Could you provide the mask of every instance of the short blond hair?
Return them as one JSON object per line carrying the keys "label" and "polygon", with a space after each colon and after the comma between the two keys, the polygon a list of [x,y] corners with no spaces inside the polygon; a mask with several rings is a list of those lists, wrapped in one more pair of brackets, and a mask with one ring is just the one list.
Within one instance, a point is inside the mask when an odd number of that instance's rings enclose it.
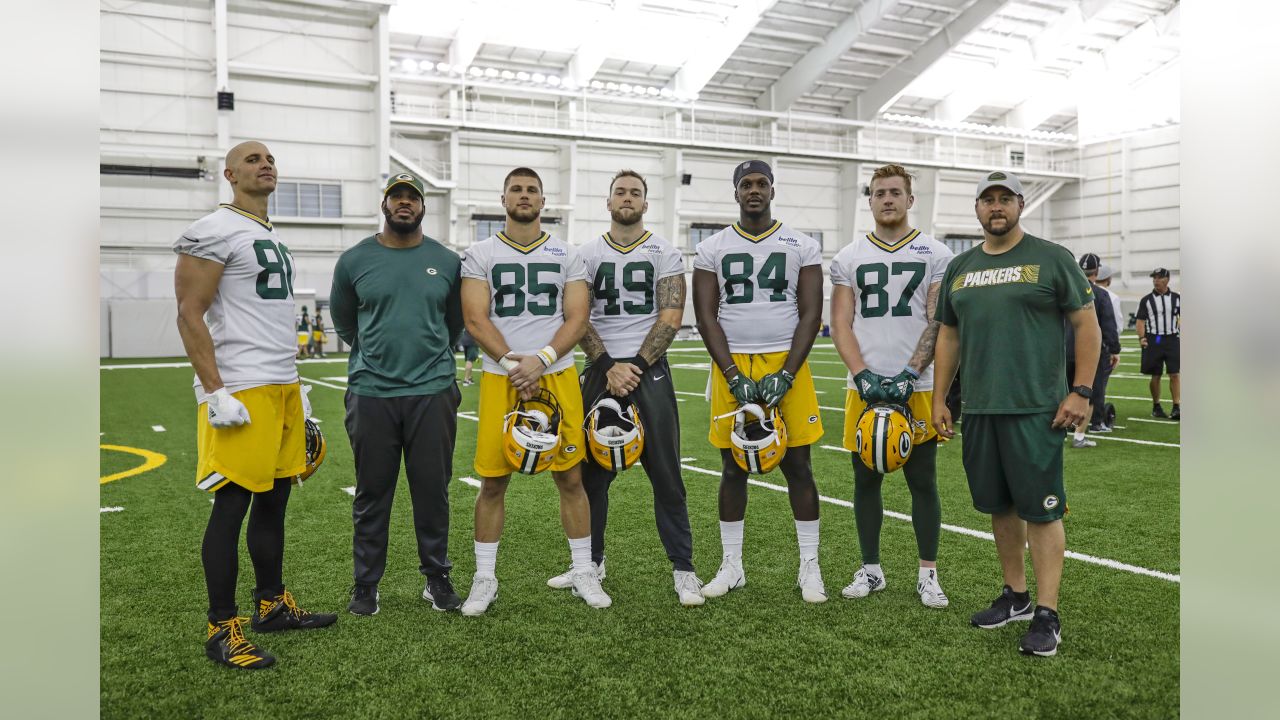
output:
{"label": "short blond hair", "polygon": [[904,180],[905,188],[908,195],[912,195],[912,176],[905,167],[897,164],[887,164],[875,170],[872,176],[870,184],[872,186],[877,179],[886,179],[892,177],[899,177]]}

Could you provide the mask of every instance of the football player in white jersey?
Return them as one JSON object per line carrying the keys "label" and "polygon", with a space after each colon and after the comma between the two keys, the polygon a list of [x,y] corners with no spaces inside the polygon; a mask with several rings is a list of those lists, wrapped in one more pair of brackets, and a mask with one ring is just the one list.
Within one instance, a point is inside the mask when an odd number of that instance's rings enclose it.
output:
{"label": "football player in white jersey", "polygon": [[190,225],[173,245],[178,257],[175,272],[179,332],[195,372],[198,432],[197,487],[215,495],[202,546],[202,559],[209,599],[205,653],[210,659],[234,667],[253,669],[272,666],[275,657],[245,639],[235,597],[238,568],[237,550],[242,523],[251,506],[246,539],[256,579],[251,627],[261,632],[322,627],[336,622],[336,614],[311,613],[299,608],[283,584],[284,518],[292,480],[306,469],[304,420],[311,412],[295,366],[293,275],[291,255],[266,217],[267,200],[277,183],[275,159],[261,142],[243,142],[228,151],[224,176],[233,188],[233,201]]}
{"label": "football player in white jersey", "polygon": [[603,608],[612,604],[592,567],[589,506],[582,487],[580,464],[585,454],[582,401],[573,348],[581,339],[589,314],[589,293],[584,263],[575,248],[541,230],[541,212],[545,202],[541,179],[531,168],[513,169],[504,180],[502,203],[508,217],[504,230],[467,248],[463,257],[461,294],[465,328],[484,352],[481,376],[475,470],[482,480],[475,508],[475,548],[477,568],[462,614],[472,616],[483,614],[497,597],[496,558],[505,516],[505,494],[512,472],[518,469],[504,452],[504,421],[522,399],[528,401],[544,389],[553,395],[561,411],[560,427],[546,429],[560,438],[549,466],[559,494],[562,523],[569,541],[573,570],[571,578],[574,592],[592,607]]}
{"label": "football player in white jersey", "polygon": [[705,597],[717,597],[746,584],[742,556],[744,518],[747,501],[747,472],[736,463],[731,448],[732,414],[739,406],[751,403],[778,408],[787,431],[787,449],[779,464],[787,483],[800,552],[799,584],[805,602],[820,603],[827,599],[818,562],[819,507],[810,458],[810,445],[820,439],[823,432],[816,394],[807,360],[821,322],[823,280],[820,245],[813,239],[773,219],[770,208],[774,195],[772,168],[764,161],[752,160],[734,167],[734,195],[740,209],[740,221],[699,243],[694,267],[693,292],[698,328],[712,360],[710,441],[722,451],[719,513],[724,560],[716,576],[702,588]]}
{"label": "football player in white jersey", "polygon": [[863,563],[842,593],[847,598],[861,598],[886,587],[879,554],[879,538],[883,518],[882,475],[867,467],[858,456],[855,437],[859,416],[868,405],[887,402],[907,407],[912,415],[914,447],[903,470],[912,499],[912,521],[919,553],[917,592],[924,606],[946,608],[948,601],[938,582],[936,562],[941,523],[941,512],[936,479],[937,434],[931,424],[934,347],[940,325],[934,318],[942,277],[953,254],[945,245],[909,226],[908,213],[914,202],[909,171],[892,163],[877,169],[871,178],[869,203],[877,230],[838,251],[831,265],[831,320],[834,343],[849,371],[845,407],[844,447],[850,450],[854,477],[854,511]]}
{"label": "football player in white jersey", "polygon": [[[682,606],[696,606],[705,603],[692,561],[692,539],[680,462],[680,427],[673,384],[665,353],[682,324],[686,290],[682,252],[644,227],[643,217],[648,208],[646,180],[633,170],[622,170],[612,180],[606,205],[611,217],[610,230],[580,247],[592,288],[591,317],[580,345],[588,358],[582,380],[582,398],[588,408],[602,397],[614,397],[637,407],[644,438],[639,457],[654,490],[654,510],[659,536],[672,563],[675,591]],[[591,507],[592,561],[601,580],[605,575],[604,535],[607,521],[609,487],[617,474],[589,458],[583,465],[583,484]],[[572,570],[548,581],[552,587],[563,588],[571,585]]]}

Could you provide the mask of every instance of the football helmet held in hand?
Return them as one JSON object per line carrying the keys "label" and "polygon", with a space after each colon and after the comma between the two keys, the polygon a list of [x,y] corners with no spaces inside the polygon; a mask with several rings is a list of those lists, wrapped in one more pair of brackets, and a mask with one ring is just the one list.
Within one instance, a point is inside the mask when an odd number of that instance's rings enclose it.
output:
{"label": "football helmet held in hand", "polygon": [[591,408],[586,417],[586,438],[591,457],[600,467],[615,473],[625,470],[633,465],[639,460],[644,448],[644,431],[637,407],[631,402],[604,394]]}
{"label": "football helmet held in hand", "polygon": [[514,410],[504,417],[504,455],[509,463],[525,474],[536,474],[549,468],[560,443],[559,430],[562,414],[557,400],[549,390],[542,388],[533,398],[519,402]]}
{"label": "football helmet held in hand", "polygon": [[327,453],[327,445],[318,423],[309,417],[304,420],[305,442],[305,449],[306,469],[296,477],[295,481],[298,485],[315,474],[325,458]]}
{"label": "football helmet held in hand", "polygon": [[734,425],[731,435],[732,454],[737,464],[748,473],[763,474],[770,472],[782,461],[787,449],[787,429],[777,408],[766,409],[755,403],[747,403],[733,412],[717,417],[717,421],[733,417]]}
{"label": "football helmet held in hand", "polygon": [[915,426],[909,408],[903,405],[893,405],[881,403],[867,406],[858,420],[855,435],[856,452],[865,466],[878,473],[889,474],[901,468],[908,460],[914,446]]}

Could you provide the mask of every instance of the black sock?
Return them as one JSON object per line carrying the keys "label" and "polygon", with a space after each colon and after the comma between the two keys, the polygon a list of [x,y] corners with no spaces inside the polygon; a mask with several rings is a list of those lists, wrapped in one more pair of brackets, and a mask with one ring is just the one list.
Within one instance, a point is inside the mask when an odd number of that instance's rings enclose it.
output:
{"label": "black sock", "polygon": [[1015,600],[1021,603],[1027,603],[1030,601],[1030,597],[1029,590],[1020,592],[1013,592],[1011,588],[1009,588]]}
{"label": "black sock", "polygon": [[283,592],[282,568],[284,549],[284,519],[291,488],[291,480],[278,478],[272,490],[254,494],[246,532],[246,541],[255,572],[255,597],[276,597]]}
{"label": "black sock", "polygon": [[211,623],[225,620],[237,615],[235,596],[238,569],[238,555],[237,550],[241,525],[250,504],[252,493],[233,483],[229,483],[214,493],[214,502],[202,544],[201,553],[209,600],[208,617]]}
{"label": "black sock", "polygon": [[1059,619],[1057,611],[1053,609],[1045,607],[1046,606],[1037,605],[1035,609],[1035,613],[1039,614],[1043,611],[1049,613],[1052,618],[1056,620]]}

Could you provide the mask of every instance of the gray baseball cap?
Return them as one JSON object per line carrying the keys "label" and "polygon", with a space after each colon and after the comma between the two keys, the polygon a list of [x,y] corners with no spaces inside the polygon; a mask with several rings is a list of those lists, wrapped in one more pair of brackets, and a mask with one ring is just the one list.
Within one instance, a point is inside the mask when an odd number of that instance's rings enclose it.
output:
{"label": "gray baseball cap", "polygon": [[1015,175],[1001,171],[995,171],[984,177],[979,183],[975,195],[975,199],[981,197],[985,190],[991,187],[1004,187],[1020,196],[1024,194],[1020,181]]}
{"label": "gray baseball cap", "polygon": [[1109,265],[1101,264],[1098,269],[1097,279],[1100,281],[1105,281],[1113,276],[1113,270]]}

